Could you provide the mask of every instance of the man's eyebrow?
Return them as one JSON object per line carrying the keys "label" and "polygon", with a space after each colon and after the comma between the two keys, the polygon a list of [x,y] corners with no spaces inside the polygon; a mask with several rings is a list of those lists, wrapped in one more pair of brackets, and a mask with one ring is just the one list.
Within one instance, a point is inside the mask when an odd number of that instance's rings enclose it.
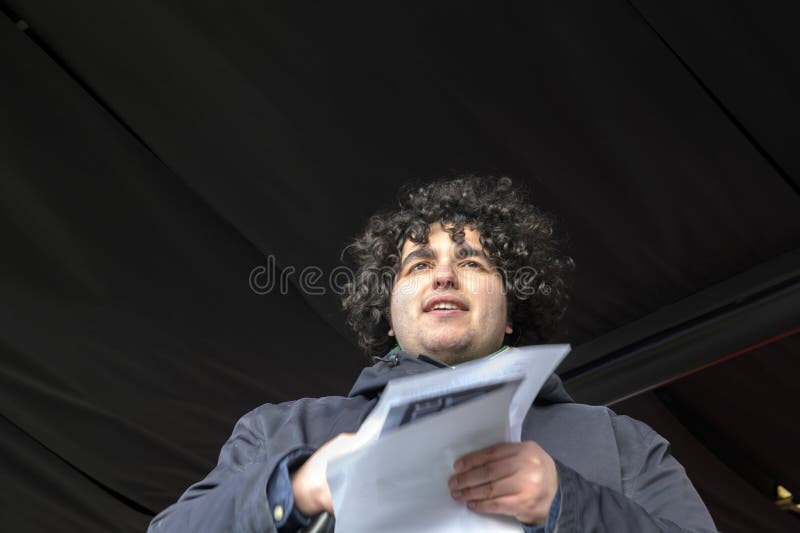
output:
{"label": "man's eyebrow", "polygon": [[433,259],[435,255],[432,249],[426,246],[412,250],[401,262],[400,270],[404,269],[407,264],[412,260],[417,259]]}
{"label": "man's eyebrow", "polygon": [[478,257],[488,259],[488,257],[482,249],[478,249],[473,247],[468,244],[462,244],[457,248],[456,253],[456,257],[459,259],[470,257]]}

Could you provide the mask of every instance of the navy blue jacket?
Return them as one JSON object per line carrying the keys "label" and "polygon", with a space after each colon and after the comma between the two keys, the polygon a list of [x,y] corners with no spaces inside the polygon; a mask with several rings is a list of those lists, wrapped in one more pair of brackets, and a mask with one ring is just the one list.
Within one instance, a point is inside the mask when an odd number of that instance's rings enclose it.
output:
{"label": "navy blue jacket", "polygon": [[[644,424],[625,416],[618,416],[607,408],[575,404],[566,392],[557,376],[553,375],[546,383],[525,419],[522,438],[538,442],[555,460],[558,469],[560,502],[558,518],[552,528],[555,533],[605,531],[618,533],[681,532],[712,532],[717,531],[710,516],[680,464],[670,455],[668,442]],[[355,432],[376,403],[385,384],[392,379],[438,369],[432,363],[400,353],[392,363],[382,362],[363,370],[347,397],[308,398],[276,405],[264,405],[248,413],[238,421],[230,438],[222,448],[217,466],[201,481],[189,487],[176,503],[159,513],[152,521],[149,532],[209,531],[274,532],[273,514],[268,503],[267,484],[279,463],[292,453],[310,453],[341,432]]]}

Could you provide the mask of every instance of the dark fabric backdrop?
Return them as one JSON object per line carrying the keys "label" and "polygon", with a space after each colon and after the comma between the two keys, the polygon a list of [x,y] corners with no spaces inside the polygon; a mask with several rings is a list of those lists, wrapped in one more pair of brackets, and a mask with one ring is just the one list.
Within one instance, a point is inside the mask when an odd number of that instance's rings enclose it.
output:
{"label": "dark fabric backdrop", "polygon": [[[411,179],[470,171],[508,174],[530,189],[535,203],[555,216],[566,247],[578,263],[573,300],[560,338],[579,345],[799,247],[800,159],[797,149],[799,40],[791,2],[661,2],[365,3],[334,4],[158,1],[132,2],[8,0],[0,24],[0,241],[0,394],[3,460],[0,514],[11,530],[142,531],[150,517],[208,471],[237,418],[260,403],[344,392],[368,359],[357,351],[330,287],[320,296],[299,287],[298,271],[316,265],[327,277],[340,262],[341,251],[373,211],[391,206],[397,185]],[[248,284],[250,272],[274,257],[276,269],[295,268],[286,290],[257,295]],[[676,416],[659,396],[649,395],[651,417]],[[702,392],[686,390],[677,396],[690,412]],[[760,492],[765,519],[785,520]],[[780,368],[798,370],[794,357]]]}

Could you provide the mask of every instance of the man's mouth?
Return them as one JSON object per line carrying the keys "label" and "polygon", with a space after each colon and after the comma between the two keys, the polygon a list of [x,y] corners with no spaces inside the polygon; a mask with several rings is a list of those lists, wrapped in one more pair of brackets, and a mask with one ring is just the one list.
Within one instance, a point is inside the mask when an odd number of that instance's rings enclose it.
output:
{"label": "man's mouth", "polygon": [[424,307],[423,311],[442,315],[453,314],[469,310],[466,304],[458,298],[452,297],[433,297]]}

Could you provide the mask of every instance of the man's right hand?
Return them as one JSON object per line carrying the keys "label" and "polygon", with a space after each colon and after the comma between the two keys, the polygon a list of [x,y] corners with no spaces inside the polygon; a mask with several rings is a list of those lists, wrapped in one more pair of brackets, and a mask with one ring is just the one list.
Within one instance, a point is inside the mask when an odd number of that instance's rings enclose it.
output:
{"label": "man's right hand", "polygon": [[341,433],[318,449],[301,467],[292,474],[291,481],[296,508],[305,515],[311,517],[325,511],[333,514],[332,500],[326,477],[326,472],[328,461],[333,458],[351,451],[354,445],[352,433]]}

